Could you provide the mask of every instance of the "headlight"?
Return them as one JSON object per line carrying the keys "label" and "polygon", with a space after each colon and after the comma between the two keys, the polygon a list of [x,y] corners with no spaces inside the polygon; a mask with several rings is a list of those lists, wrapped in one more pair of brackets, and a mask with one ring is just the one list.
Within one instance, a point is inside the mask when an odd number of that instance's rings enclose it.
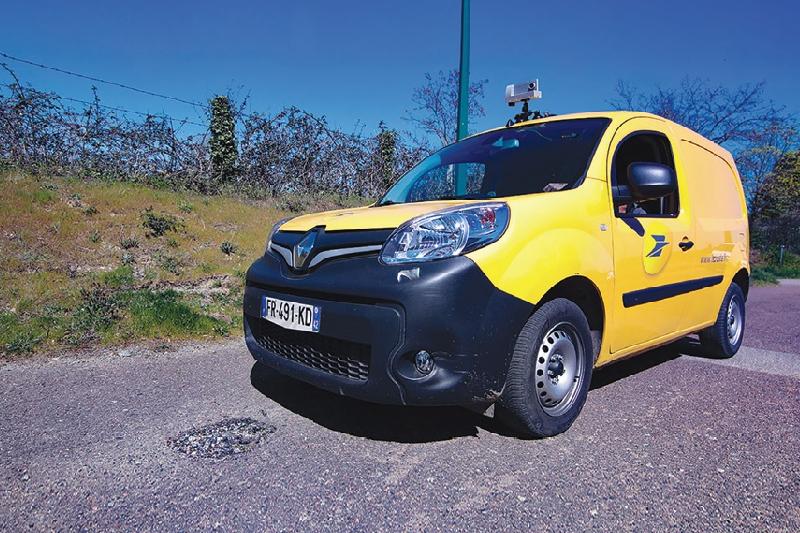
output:
{"label": "headlight", "polygon": [[274,235],[280,228],[284,224],[290,220],[295,217],[287,217],[280,220],[274,224],[270,231],[268,235],[265,249],[265,253],[269,250],[271,246],[271,242]]}
{"label": "headlight", "polygon": [[485,203],[453,208],[440,211],[411,220],[400,227],[391,235],[384,245],[380,257],[381,261],[387,264],[427,261],[455,256],[472,251],[495,241],[504,233],[509,221],[509,207],[503,203]]}

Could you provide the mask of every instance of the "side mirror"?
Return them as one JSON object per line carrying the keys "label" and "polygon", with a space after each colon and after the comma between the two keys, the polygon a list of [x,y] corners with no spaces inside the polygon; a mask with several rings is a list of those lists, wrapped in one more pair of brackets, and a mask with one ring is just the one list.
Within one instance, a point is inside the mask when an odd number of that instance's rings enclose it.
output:
{"label": "side mirror", "polygon": [[677,190],[677,178],[675,172],[671,167],[657,163],[649,163],[639,162],[637,163],[631,163],[628,167],[628,176],[631,194],[634,200],[640,201],[661,198],[667,196]]}

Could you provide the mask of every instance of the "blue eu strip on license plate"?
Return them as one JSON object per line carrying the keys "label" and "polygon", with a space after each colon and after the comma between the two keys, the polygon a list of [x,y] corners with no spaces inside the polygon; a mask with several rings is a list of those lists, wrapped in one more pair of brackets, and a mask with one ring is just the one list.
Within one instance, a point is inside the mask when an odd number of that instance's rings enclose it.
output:
{"label": "blue eu strip on license plate", "polygon": [[261,304],[261,318],[285,328],[298,331],[319,332],[321,323],[321,309],[319,306],[283,300],[264,295]]}

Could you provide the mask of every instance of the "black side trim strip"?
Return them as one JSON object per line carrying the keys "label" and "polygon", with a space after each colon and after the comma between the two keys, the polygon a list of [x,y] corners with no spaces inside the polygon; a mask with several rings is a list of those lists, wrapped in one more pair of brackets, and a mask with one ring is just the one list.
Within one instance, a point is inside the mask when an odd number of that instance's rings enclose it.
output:
{"label": "black side trim strip", "polygon": [[723,276],[718,275],[675,283],[656,287],[652,287],[633,291],[623,294],[623,305],[627,308],[638,305],[662,300],[697,290],[717,285],[723,281]]}

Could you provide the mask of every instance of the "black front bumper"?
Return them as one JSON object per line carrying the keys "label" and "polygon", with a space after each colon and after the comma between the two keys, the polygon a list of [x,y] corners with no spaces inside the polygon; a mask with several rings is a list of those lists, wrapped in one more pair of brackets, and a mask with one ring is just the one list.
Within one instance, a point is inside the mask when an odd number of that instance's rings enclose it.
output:
{"label": "black front bumper", "polygon": [[[308,274],[293,273],[281,258],[270,252],[255,262],[248,271],[244,300],[244,327],[247,346],[256,359],[282,373],[336,393],[379,403],[419,405],[463,405],[490,404],[502,391],[516,336],[532,311],[532,305],[495,288],[478,267],[468,258],[460,257],[413,265],[393,266],[381,265],[375,255],[337,259],[323,264]],[[321,322],[319,333],[296,332],[283,329],[260,318],[263,295],[320,306]],[[428,375],[422,375],[413,367],[414,354],[424,349],[434,356],[437,367]],[[398,272],[419,267],[419,279],[398,278]]]}

